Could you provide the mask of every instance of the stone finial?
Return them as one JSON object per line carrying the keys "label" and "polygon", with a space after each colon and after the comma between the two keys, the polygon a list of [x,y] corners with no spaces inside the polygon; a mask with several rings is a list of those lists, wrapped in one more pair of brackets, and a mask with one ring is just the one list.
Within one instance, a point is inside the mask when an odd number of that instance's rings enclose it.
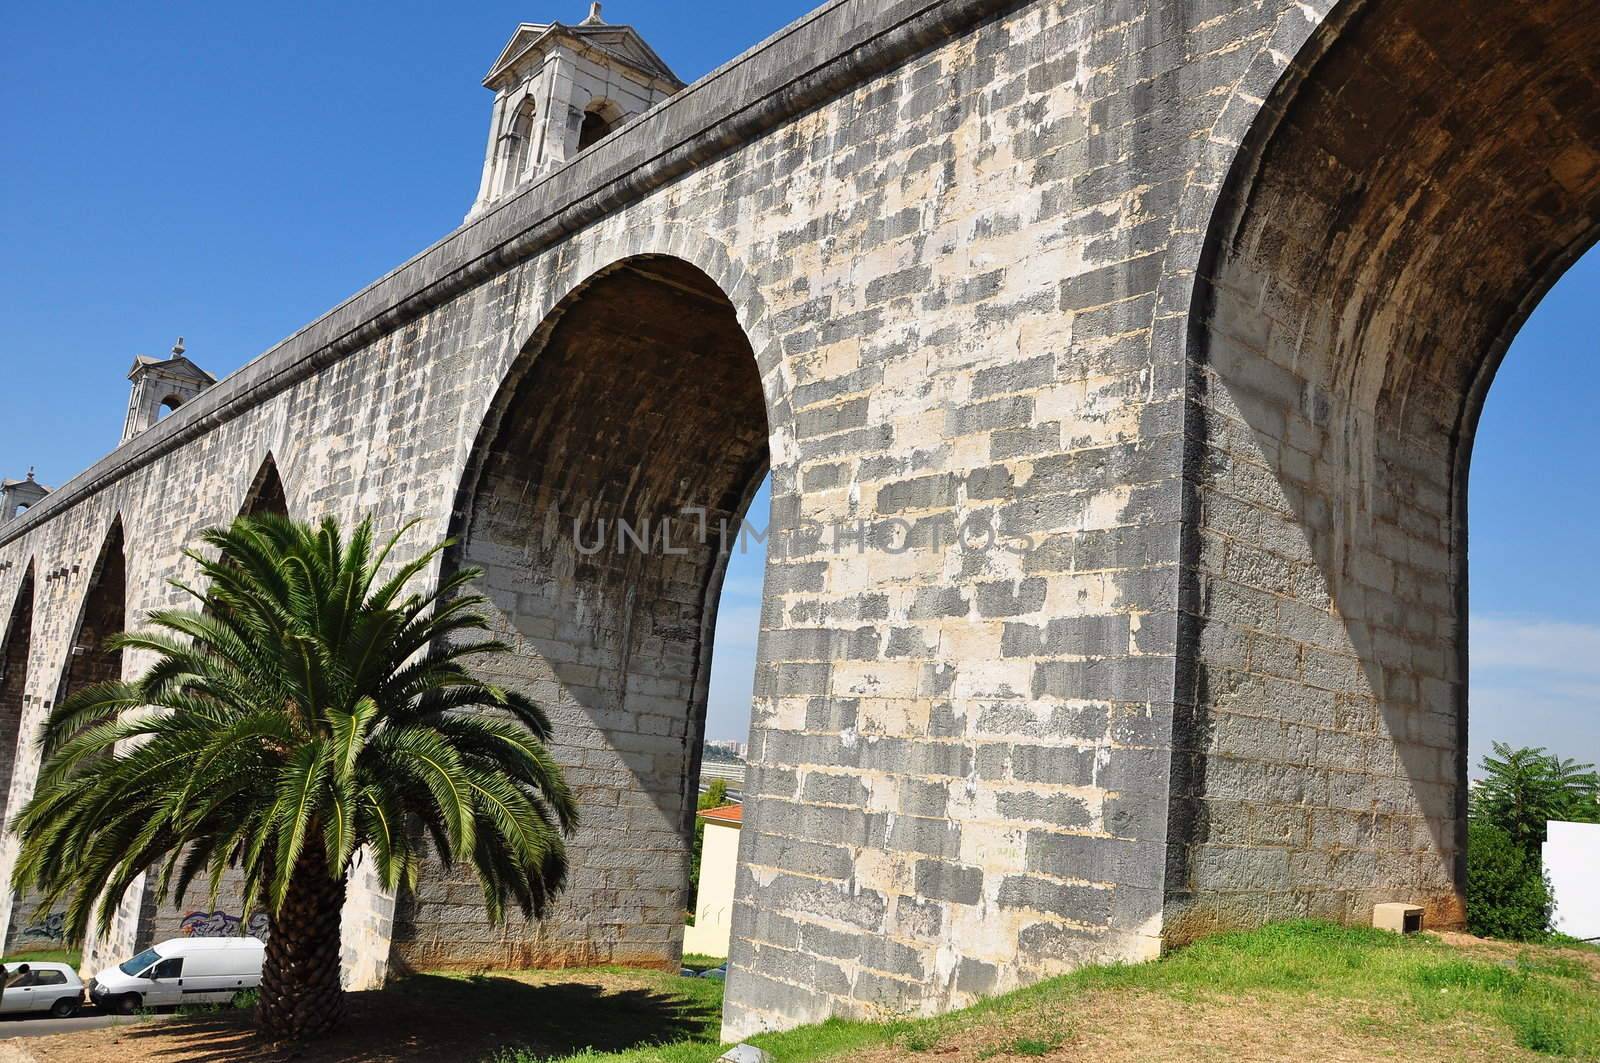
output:
{"label": "stone finial", "polygon": [[601,25],[605,24],[601,16],[602,4],[597,0],[591,3],[589,14],[579,25],[585,26]]}
{"label": "stone finial", "polygon": [[182,356],[186,350],[183,337],[179,336],[171,349],[172,356]]}

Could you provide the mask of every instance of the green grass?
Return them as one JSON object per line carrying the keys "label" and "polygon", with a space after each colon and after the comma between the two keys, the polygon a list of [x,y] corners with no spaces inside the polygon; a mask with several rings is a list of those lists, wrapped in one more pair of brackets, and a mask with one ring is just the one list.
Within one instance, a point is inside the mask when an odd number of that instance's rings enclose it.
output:
{"label": "green grass", "polygon": [[48,962],[57,962],[69,964],[75,968],[81,963],[81,953],[75,950],[55,949],[23,950],[0,961],[7,966],[17,963]]}
{"label": "green grass", "polygon": [[[1068,1036],[1066,1032],[1058,1030],[1043,1036],[1030,1036],[1018,1037],[987,1047],[979,1052],[980,1059],[991,1059],[999,1056],[1030,1057],[1041,1057],[1049,1055],[1064,1044]],[[905,1047],[910,1047],[910,1041],[904,1038],[901,1043]],[[932,1051],[931,1047],[920,1051]]]}
{"label": "green grass", "polygon": [[[995,1041],[981,1051],[986,1058],[1046,1056],[1071,1038],[1058,1017],[1070,1010],[1073,999],[1098,990],[1155,993],[1181,1001],[1224,1002],[1245,997],[1272,999],[1322,1014],[1343,1014],[1350,1031],[1383,1041],[1403,1058],[1406,1044],[1431,1044],[1441,1023],[1462,1023],[1487,1029],[1531,1051],[1554,1056],[1588,1058],[1600,1055],[1600,981],[1584,963],[1540,949],[1503,962],[1471,957],[1428,936],[1405,937],[1374,930],[1299,921],[1206,939],[1151,964],[1090,967],[939,1018],[875,1023],[834,1021],[750,1039],[783,1063],[811,1063],[893,1043],[908,1058],[937,1051],[944,1044],[985,1044],[984,1028],[1019,1018],[1029,1035]],[[507,1050],[492,1059],[500,1063],[711,1063],[721,1052],[713,1022],[702,1032],[663,1046],[641,1045],[614,1052],[542,1056]],[[720,991],[721,983],[700,979],[674,979],[679,983]]]}
{"label": "green grass", "polygon": [[686,953],[682,959],[682,966],[697,971],[702,971],[719,967],[728,961],[723,957],[715,957],[710,955]]}

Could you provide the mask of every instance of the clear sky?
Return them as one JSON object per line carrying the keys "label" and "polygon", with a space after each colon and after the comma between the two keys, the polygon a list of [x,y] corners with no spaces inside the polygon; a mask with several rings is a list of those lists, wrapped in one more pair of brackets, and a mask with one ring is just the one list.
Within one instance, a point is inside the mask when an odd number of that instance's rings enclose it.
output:
{"label": "clear sky", "polygon": [[[491,97],[478,81],[519,21],[581,20],[585,0],[233,4],[186,2],[140,4],[55,1],[8,5],[0,98],[0,474],[16,476],[35,464],[43,481],[58,485],[115,446],[127,396],[126,372],[135,353],[163,354],[181,333],[193,360],[221,376],[234,369],[458,225],[476,192]],[[1600,254],[1590,254],[1547,298],[1518,339],[1491,393],[1476,448],[1471,487],[1473,759],[1494,739],[1544,745],[1584,760],[1600,762],[1600,560],[1597,555],[1600,364],[1596,360]],[[693,80],[809,10],[808,0],[611,0],[605,18],[634,24],[683,78]],[[710,737],[745,737],[761,576],[758,552],[734,558],[719,618],[708,731]],[[764,525],[768,506],[763,493],[751,514]]]}

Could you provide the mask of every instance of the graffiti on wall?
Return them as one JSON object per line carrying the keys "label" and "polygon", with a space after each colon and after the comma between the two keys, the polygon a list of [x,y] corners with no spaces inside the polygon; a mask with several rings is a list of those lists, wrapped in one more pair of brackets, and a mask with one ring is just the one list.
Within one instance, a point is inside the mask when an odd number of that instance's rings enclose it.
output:
{"label": "graffiti on wall", "polygon": [[[207,937],[239,936],[241,932],[241,918],[222,910],[210,911],[194,911],[185,915],[180,924],[180,931],[184,936]],[[245,930],[249,935],[265,940],[270,932],[270,919],[266,912],[252,913]]]}
{"label": "graffiti on wall", "polygon": [[15,940],[16,944],[54,944],[64,941],[65,912],[50,912],[23,925],[16,933]]}

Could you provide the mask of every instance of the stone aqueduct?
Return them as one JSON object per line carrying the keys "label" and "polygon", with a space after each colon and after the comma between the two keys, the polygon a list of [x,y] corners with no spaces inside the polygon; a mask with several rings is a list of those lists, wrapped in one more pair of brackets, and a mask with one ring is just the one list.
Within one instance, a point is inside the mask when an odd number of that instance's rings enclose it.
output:
{"label": "stone aqueduct", "polygon": [[[844,1014],[942,1010],[1097,958],[1141,958],[1208,929],[1301,915],[1362,921],[1376,900],[1418,900],[1435,923],[1459,918],[1463,872],[1466,476],[1475,420],[1500,355],[1527,312],[1600,225],[1600,20],[1590,0],[835,0],[532,182],[123,446],[0,530],[0,620],[6,621],[2,726],[13,811],[33,787],[37,721],[68,688],[137,663],[99,650],[101,635],[167,603],[196,530],[256,506],[423,523],[415,542],[454,533],[463,544],[444,564],[477,563],[515,652],[500,671],[550,704],[587,813],[570,890],[551,922],[490,933],[459,884],[437,875],[399,899],[358,880],[345,919],[347,980],[373,985],[396,963],[675,961],[687,899],[686,844],[724,547],[768,468],[773,500],[726,1034]],[[593,549],[570,532],[677,515],[704,509],[710,533],[677,551]],[[155,917],[133,889],[110,948],[124,948]]]}

